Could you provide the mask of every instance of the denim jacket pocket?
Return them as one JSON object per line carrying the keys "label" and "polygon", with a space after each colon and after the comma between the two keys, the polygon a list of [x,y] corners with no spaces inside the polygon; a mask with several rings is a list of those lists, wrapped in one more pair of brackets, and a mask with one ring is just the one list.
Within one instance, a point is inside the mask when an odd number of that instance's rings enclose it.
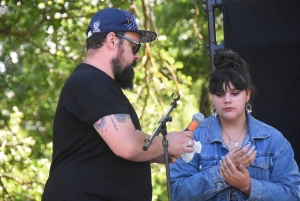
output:
{"label": "denim jacket pocket", "polygon": [[210,156],[204,155],[200,155],[200,160],[199,171],[204,171],[212,167],[217,165],[218,163],[218,159],[219,158]]}
{"label": "denim jacket pocket", "polygon": [[264,154],[260,154],[258,153],[254,161],[249,167],[251,170],[249,171],[251,177],[256,179],[259,180],[263,180],[268,181],[270,177],[270,167],[272,164],[272,159],[271,155]]}

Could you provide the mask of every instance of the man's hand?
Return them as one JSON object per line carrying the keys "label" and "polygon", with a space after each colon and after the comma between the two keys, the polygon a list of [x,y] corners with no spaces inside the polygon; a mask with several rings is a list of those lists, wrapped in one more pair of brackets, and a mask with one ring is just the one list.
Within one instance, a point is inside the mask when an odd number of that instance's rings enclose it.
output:
{"label": "man's hand", "polygon": [[[193,133],[190,131],[181,131],[179,132],[171,132],[167,134],[168,146],[168,151],[170,156],[175,156],[173,157],[178,158],[181,154],[186,153],[190,153],[194,151],[193,145],[194,147]],[[170,159],[173,161],[173,158]]]}

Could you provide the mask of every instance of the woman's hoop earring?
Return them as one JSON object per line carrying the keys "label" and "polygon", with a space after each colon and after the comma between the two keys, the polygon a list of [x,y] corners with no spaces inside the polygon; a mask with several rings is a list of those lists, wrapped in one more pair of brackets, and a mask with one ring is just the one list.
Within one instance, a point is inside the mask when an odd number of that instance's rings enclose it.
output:
{"label": "woman's hoop earring", "polygon": [[247,102],[246,107],[246,111],[249,115],[252,111],[252,108],[250,104],[248,103],[250,102]]}
{"label": "woman's hoop earring", "polygon": [[213,114],[212,114],[216,119],[217,113],[215,107],[213,105]]}

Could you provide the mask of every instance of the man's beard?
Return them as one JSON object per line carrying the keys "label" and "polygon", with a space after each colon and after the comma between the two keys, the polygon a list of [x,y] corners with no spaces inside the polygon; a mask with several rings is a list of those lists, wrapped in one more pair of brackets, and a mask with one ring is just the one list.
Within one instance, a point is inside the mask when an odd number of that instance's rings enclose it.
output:
{"label": "man's beard", "polygon": [[121,88],[126,89],[132,90],[133,88],[134,70],[132,69],[136,66],[136,62],[135,60],[130,64],[126,66],[122,70],[122,65],[120,59],[118,58],[113,58],[111,62],[115,80]]}

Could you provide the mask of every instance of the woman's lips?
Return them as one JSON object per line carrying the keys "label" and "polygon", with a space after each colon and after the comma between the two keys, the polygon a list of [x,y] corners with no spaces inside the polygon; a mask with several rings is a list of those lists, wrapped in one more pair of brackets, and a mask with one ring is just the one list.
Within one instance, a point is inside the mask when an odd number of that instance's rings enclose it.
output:
{"label": "woman's lips", "polygon": [[230,111],[234,109],[231,107],[227,107],[223,109],[226,111]]}

